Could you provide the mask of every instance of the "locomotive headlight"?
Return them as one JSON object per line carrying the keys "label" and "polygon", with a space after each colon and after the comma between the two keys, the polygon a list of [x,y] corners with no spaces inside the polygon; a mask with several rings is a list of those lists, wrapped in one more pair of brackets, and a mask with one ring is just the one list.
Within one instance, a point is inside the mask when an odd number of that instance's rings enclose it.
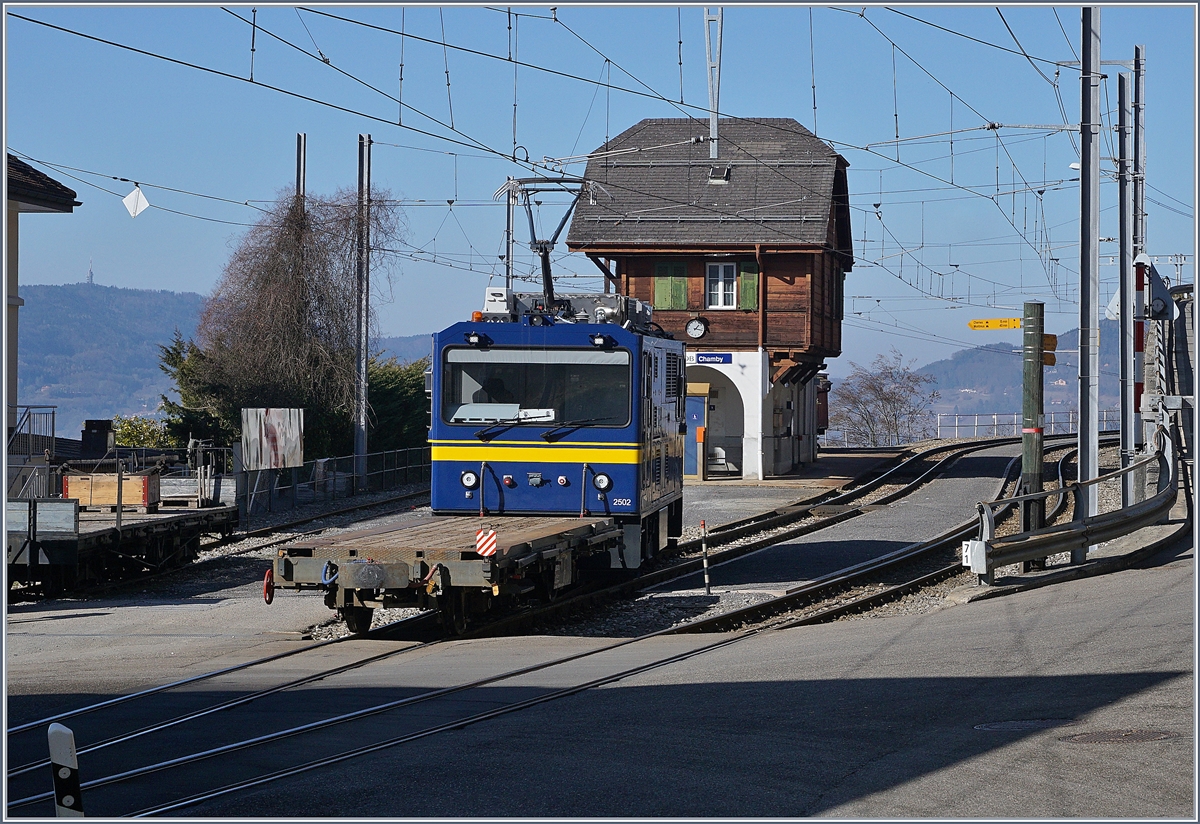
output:
{"label": "locomotive headlight", "polygon": [[476,473],[471,471],[463,471],[460,477],[460,481],[463,487],[467,489],[472,489],[478,484],[478,477]]}
{"label": "locomotive headlight", "polygon": [[601,492],[606,492],[610,490],[612,486],[612,479],[607,474],[601,473],[596,473],[593,478],[593,484],[596,489]]}

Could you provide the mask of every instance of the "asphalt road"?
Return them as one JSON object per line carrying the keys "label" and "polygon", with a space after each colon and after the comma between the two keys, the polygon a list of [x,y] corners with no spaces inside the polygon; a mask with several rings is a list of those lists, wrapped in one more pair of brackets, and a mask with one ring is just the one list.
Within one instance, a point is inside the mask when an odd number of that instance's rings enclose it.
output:
{"label": "asphalt road", "polygon": [[[1194,817],[1194,555],[1190,548],[1175,548],[1141,568],[918,615],[853,621],[769,633],[604,687],[311,774],[279,781],[234,799],[215,801],[187,810],[194,816],[576,816],[1105,817]],[[1061,740],[1070,735],[1128,729],[1161,731],[1176,737],[1142,743],[1077,743]],[[562,645],[564,638],[473,641],[485,659],[508,647],[528,655],[541,644]],[[1066,719],[1074,726],[1020,731],[984,731],[980,723]],[[396,690],[411,686],[402,669],[394,673]]]}

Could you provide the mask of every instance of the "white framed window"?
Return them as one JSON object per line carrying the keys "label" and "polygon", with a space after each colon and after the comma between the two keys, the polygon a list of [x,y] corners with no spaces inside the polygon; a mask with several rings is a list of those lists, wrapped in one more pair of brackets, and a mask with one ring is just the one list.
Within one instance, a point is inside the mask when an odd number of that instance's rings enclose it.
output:
{"label": "white framed window", "polygon": [[735,263],[708,263],[706,271],[706,301],[708,309],[733,309],[737,307],[736,292],[737,277],[736,272],[737,268]]}

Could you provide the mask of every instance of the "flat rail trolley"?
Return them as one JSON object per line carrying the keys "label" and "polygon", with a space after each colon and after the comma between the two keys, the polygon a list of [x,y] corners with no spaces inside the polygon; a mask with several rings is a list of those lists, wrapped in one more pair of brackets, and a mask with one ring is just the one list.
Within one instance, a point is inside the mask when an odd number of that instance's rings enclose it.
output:
{"label": "flat rail trolley", "polygon": [[498,601],[524,597],[550,598],[588,574],[637,569],[682,534],[685,364],[683,346],[653,325],[651,307],[618,295],[566,295],[548,302],[540,295],[514,295],[503,289],[488,289],[484,312],[433,335],[433,359],[427,382],[431,404],[429,439],[432,457],[431,503],[434,515],[396,525],[294,544],[280,550],[263,586],[266,598],[278,587],[324,590],[327,605],[340,612],[353,632],[366,631],[374,608],[397,606],[437,607],[453,629],[462,630],[472,616],[485,612]]}

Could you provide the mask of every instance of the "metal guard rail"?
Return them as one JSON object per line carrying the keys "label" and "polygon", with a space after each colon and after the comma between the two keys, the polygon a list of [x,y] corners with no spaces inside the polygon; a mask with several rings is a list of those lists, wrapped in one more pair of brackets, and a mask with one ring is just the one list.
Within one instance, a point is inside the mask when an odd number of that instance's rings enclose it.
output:
{"label": "metal guard rail", "polygon": [[[1178,478],[1173,441],[1165,428],[1160,426],[1155,432],[1156,452],[1126,467],[1088,481],[1072,483],[1061,488],[978,504],[980,516],[979,538],[962,542],[963,566],[980,575],[983,582],[990,584],[992,571],[996,568],[1067,552],[1078,553],[1091,546],[1123,536],[1156,522],[1168,514],[1176,498]],[[1109,481],[1146,466],[1156,460],[1159,464],[1158,492],[1152,497],[1128,507],[1054,526],[998,538],[993,537],[995,524],[993,507],[1007,507],[1019,502],[1073,494],[1078,505],[1081,488]]]}

